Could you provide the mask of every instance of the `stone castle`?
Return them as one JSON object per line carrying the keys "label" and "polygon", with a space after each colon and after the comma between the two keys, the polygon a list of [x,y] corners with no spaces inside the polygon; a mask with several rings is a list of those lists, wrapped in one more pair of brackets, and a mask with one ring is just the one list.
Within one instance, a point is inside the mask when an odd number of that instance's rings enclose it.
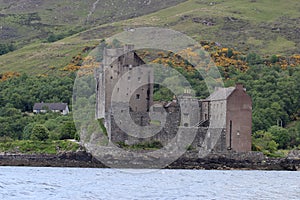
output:
{"label": "stone castle", "polygon": [[[252,100],[241,84],[228,88],[216,88],[214,92],[208,98],[201,100],[196,99],[186,91],[186,92],[167,104],[159,105],[153,103],[153,96],[154,88],[153,84],[154,74],[151,67],[144,67],[145,63],[133,50],[135,48],[131,45],[126,45],[122,48],[110,49],[104,49],[103,58],[103,62],[100,67],[96,70],[95,76],[97,84],[96,90],[96,119],[103,119],[110,142],[117,143],[121,142],[129,145],[149,141],[158,141],[163,145],[167,145],[176,135],[179,127],[198,129],[191,147],[198,150],[205,149],[211,149],[216,152],[224,152],[228,151],[241,152],[246,152],[251,151],[252,113]],[[145,134],[146,128],[159,131],[154,135],[149,135]],[[213,143],[214,137],[217,137],[217,141]],[[125,123],[129,129],[124,128]],[[142,70],[137,66],[143,66]],[[161,125],[162,129],[156,129]]]}

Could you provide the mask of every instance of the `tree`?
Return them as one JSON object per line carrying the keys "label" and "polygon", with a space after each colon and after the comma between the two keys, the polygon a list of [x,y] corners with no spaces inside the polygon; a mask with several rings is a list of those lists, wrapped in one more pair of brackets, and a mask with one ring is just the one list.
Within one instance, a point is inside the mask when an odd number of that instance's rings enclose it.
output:
{"label": "tree", "polygon": [[300,123],[299,121],[297,125],[296,123],[296,126],[289,128],[288,131],[289,132],[290,140],[289,144],[291,148],[293,148],[299,146],[300,146]]}
{"label": "tree", "polygon": [[62,127],[60,139],[64,140],[65,139],[74,139],[75,137],[76,129],[75,125],[73,121],[67,121],[69,122],[65,122]]}
{"label": "tree", "polygon": [[30,123],[24,127],[22,137],[24,140],[27,140],[31,139],[31,135],[33,131],[34,126],[35,128],[36,123]]}
{"label": "tree", "polygon": [[233,55],[233,50],[232,49],[228,49],[227,56],[227,57],[231,58]]}
{"label": "tree", "polygon": [[48,139],[49,135],[49,131],[44,125],[40,124],[36,124],[33,129],[32,132],[31,136],[31,140],[35,140],[44,141]]}
{"label": "tree", "polygon": [[13,43],[8,44],[4,44],[0,43],[0,55],[2,55],[15,50],[16,48]]}
{"label": "tree", "polygon": [[272,55],[270,59],[270,62],[274,64],[279,61],[279,59],[276,55]]}
{"label": "tree", "polygon": [[49,43],[57,41],[57,36],[53,34],[50,34],[47,39],[47,40]]}
{"label": "tree", "polygon": [[277,151],[278,144],[273,140],[273,137],[271,133],[270,132],[262,131],[258,131],[254,133],[253,136],[252,142],[253,150],[260,151],[261,151],[265,154],[269,155],[273,153],[275,153],[275,151]]}
{"label": "tree", "polygon": [[246,60],[250,65],[257,64],[261,64],[262,62],[261,58],[260,57],[260,56],[255,53],[249,53],[247,56]]}
{"label": "tree", "polygon": [[269,128],[268,131],[269,132],[271,133],[273,137],[275,142],[278,143],[278,148],[283,149],[287,149],[289,147],[291,138],[287,129],[281,127],[275,126],[273,126]]}
{"label": "tree", "polygon": [[154,100],[159,101],[168,101],[172,100],[174,95],[172,91],[165,87],[161,87],[158,91],[154,93],[154,97],[153,95]]}
{"label": "tree", "polygon": [[22,138],[22,134],[24,127],[25,127],[29,120],[28,116],[25,115],[21,113],[21,111],[15,108],[13,108],[11,104],[6,104],[6,106],[2,107],[0,107],[0,122],[1,126],[0,131],[0,137],[3,136],[7,136],[14,139],[20,139]]}

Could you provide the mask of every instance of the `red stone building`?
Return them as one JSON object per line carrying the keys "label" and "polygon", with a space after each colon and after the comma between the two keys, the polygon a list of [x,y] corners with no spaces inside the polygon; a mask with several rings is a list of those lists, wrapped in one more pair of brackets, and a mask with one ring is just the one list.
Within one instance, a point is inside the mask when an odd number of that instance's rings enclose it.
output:
{"label": "red stone building", "polygon": [[251,151],[252,141],[251,137],[252,129],[252,102],[251,97],[247,94],[245,89],[242,84],[237,84],[236,87],[222,88],[217,88],[215,92],[210,95],[206,100],[202,101],[202,114],[201,112],[202,120],[207,120],[206,117],[209,116],[210,127],[215,128],[224,128],[226,133],[226,146],[228,150],[232,150],[238,152],[246,152]]}

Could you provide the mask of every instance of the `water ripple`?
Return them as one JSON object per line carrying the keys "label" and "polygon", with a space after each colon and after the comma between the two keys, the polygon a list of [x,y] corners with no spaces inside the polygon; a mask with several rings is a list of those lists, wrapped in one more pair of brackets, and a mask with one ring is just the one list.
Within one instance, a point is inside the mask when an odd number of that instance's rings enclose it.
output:
{"label": "water ripple", "polygon": [[299,199],[300,193],[300,172],[252,171],[214,171],[180,170],[163,170],[141,173],[131,173],[110,169],[86,169],[64,168],[36,168],[0,167],[2,175],[0,178],[0,199],[73,199],[77,200],[86,199],[170,199],[192,199],[266,199]]}

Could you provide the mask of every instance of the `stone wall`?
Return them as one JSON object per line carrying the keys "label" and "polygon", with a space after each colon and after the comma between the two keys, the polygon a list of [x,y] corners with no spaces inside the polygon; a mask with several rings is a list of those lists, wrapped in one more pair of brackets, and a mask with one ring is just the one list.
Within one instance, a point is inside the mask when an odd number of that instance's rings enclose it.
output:
{"label": "stone wall", "polygon": [[[116,119],[112,116],[112,122],[111,141],[116,144],[117,143],[124,142],[129,145],[140,143],[153,141],[157,141],[161,142],[161,144],[165,145],[169,143],[176,135],[180,121],[180,113],[177,109],[177,112],[168,112],[166,116],[165,120],[160,119],[155,117],[155,121],[151,121],[151,119],[148,112],[130,112],[130,119],[124,112],[124,116],[118,115],[118,119],[122,119],[121,121]],[[127,127],[128,125],[134,122],[136,126],[129,130],[125,131],[120,128],[124,123]],[[147,137],[147,129],[149,133],[153,132],[152,136]],[[165,123],[160,125],[155,123]]]}
{"label": "stone wall", "polygon": [[[165,146],[176,140],[174,145],[189,144],[183,148],[206,152],[211,150],[214,152],[225,152],[227,151],[225,130],[221,128],[195,127],[188,127],[180,126],[181,122],[181,114],[179,106],[174,106],[166,109],[162,108],[149,116],[149,113],[145,112],[130,112],[130,118],[124,111],[117,114],[117,119],[111,115],[111,141],[115,144],[124,143],[130,145],[148,142],[159,141],[164,146]],[[188,135],[188,137],[176,137],[177,135],[184,134]],[[147,131],[151,130],[152,135],[147,135]],[[160,126],[154,123],[158,123],[161,122]],[[130,129],[132,122],[134,126]],[[156,119],[153,124],[152,119]],[[124,126],[129,129],[124,130]],[[196,128],[196,134],[194,135],[195,130]]]}

